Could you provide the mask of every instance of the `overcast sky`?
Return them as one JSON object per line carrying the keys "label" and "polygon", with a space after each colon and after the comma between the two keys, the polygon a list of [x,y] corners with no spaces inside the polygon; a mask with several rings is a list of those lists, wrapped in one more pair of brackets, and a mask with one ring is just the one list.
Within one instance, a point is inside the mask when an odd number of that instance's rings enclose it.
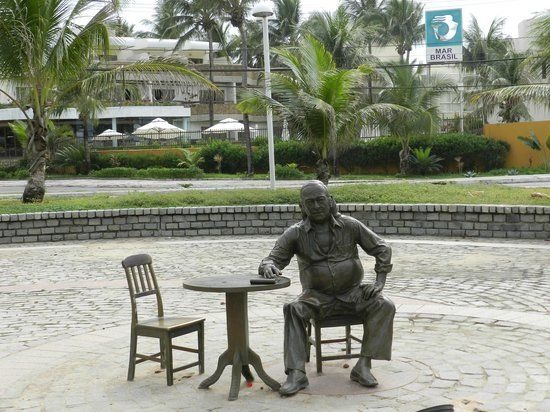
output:
{"label": "overcast sky", "polygon": [[[506,18],[505,32],[512,37],[518,37],[518,23],[533,16],[533,13],[542,11],[550,8],[550,0],[428,0],[424,0],[425,10],[437,10],[457,8],[461,8],[466,28],[469,23],[471,15],[475,15],[484,30],[489,26],[493,18],[498,17]],[[136,27],[143,28],[140,22],[144,19],[152,19],[156,2],[151,0],[130,0],[130,4],[123,12],[123,17]],[[314,11],[334,11],[339,3],[335,0],[301,0],[303,14],[305,18]]]}

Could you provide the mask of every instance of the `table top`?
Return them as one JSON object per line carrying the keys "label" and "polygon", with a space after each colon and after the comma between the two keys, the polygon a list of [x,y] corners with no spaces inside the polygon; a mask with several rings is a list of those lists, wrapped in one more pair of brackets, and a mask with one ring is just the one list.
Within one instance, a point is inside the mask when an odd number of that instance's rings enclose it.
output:
{"label": "table top", "polygon": [[257,275],[253,276],[233,275],[230,274],[225,276],[206,277],[186,280],[182,283],[184,288],[197,291],[212,292],[222,292],[226,293],[247,292],[260,291],[278,289],[284,288],[290,286],[290,279],[283,276],[276,278],[277,282],[273,284],[250,284],[250,279],[257,278],[259,277]]}

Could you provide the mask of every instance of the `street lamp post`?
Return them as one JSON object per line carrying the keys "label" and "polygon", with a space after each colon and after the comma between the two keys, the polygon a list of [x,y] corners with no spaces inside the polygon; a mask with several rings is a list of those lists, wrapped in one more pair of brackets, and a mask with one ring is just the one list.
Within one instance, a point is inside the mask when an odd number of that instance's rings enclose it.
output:
{"label": "street lamp post", "polygon": [[[252,13],[254,17],[262,19],[263,39],[264,66],[265,76],[265,95],[269,98],[271,98],[271,81],[270,62],[269,45],[268,22],[268,18],[274,14],[269,4],[265,3],[260,3],[253,8]],[[268,106],[266,115],[268,142],[269,171],[270,183],[270,188],[275,190],[275,171],[274,148],[273,125],[273,117],[271,107]]]}

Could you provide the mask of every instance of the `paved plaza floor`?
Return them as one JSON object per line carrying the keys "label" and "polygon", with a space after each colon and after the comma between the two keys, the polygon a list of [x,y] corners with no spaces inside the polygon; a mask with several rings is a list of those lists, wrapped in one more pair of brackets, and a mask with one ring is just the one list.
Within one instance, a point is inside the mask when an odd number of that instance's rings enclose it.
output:
{"label": "paved plaza floor", "polygon": [[[198,384],[215,370],[217,357],[226,347],[224,294],[195,292],[182,289],[183,279],[218,275],[254,276],[260,259],[270,251],[276,237],[224,237],[216,238],[115,240],[0,247],[0,410],[77,411],[181,410],[266,411],[302,410],[413,411],[440,404],[455,403],[455,410],[520,411],[550,411],[550,241],[467,240],[388,237],[394,251],[394,271],[389,275],[384,293],[397,304],[392,362],[373,361],[373,371],[381,383],[376,389],[366,389],[348,380],[352,362],[334,361],[325,363],[325,374],[318,376],[310,366],[310,389],[290,398],[282,398],[257,379],[250,389],[243,383],[238,401],[227,401],[230,379],[229,368],[209,390],[197,390]],[[135,381],[126,382],[129,345],[130,302],[120,260],[135,252],[152,254],[167,314],[201,314],[206,316],[206,375],[198,375],[196,368],[176,373],[173,387],[166,386],[165,375],[154,362],[137,365]],[[262,357],[267,373],[282,382],[283,323],[282,306],[300,292],[295,260],[284,272],[293,282],[289,288],[249,294],[250,346]],[[373,279],[373,259],[361,252],[368,279]],[[143,337],[138,344],[138,350],[157,349],[158,343]],[[181,338],[184,344],[195,344],[195,336]],[[175,359],[189,360],[185,354]]]}

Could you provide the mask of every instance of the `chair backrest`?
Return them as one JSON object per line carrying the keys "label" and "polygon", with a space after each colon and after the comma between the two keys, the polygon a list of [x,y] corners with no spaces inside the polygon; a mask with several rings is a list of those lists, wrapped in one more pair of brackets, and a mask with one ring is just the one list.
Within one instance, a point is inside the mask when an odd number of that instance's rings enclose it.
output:
{"label": "chair backrest", "polygon": [[133,322],[137,323],[137,308],[136,299],[142,297],[152,295],[156,295],[158,317],[163,316],[163,306],[161,297],[152,263],[152,259],[150,255],[146,254],[138,254],[129,256],[122,261],[122,266],[125,270],[132,306],[132,318]]}

